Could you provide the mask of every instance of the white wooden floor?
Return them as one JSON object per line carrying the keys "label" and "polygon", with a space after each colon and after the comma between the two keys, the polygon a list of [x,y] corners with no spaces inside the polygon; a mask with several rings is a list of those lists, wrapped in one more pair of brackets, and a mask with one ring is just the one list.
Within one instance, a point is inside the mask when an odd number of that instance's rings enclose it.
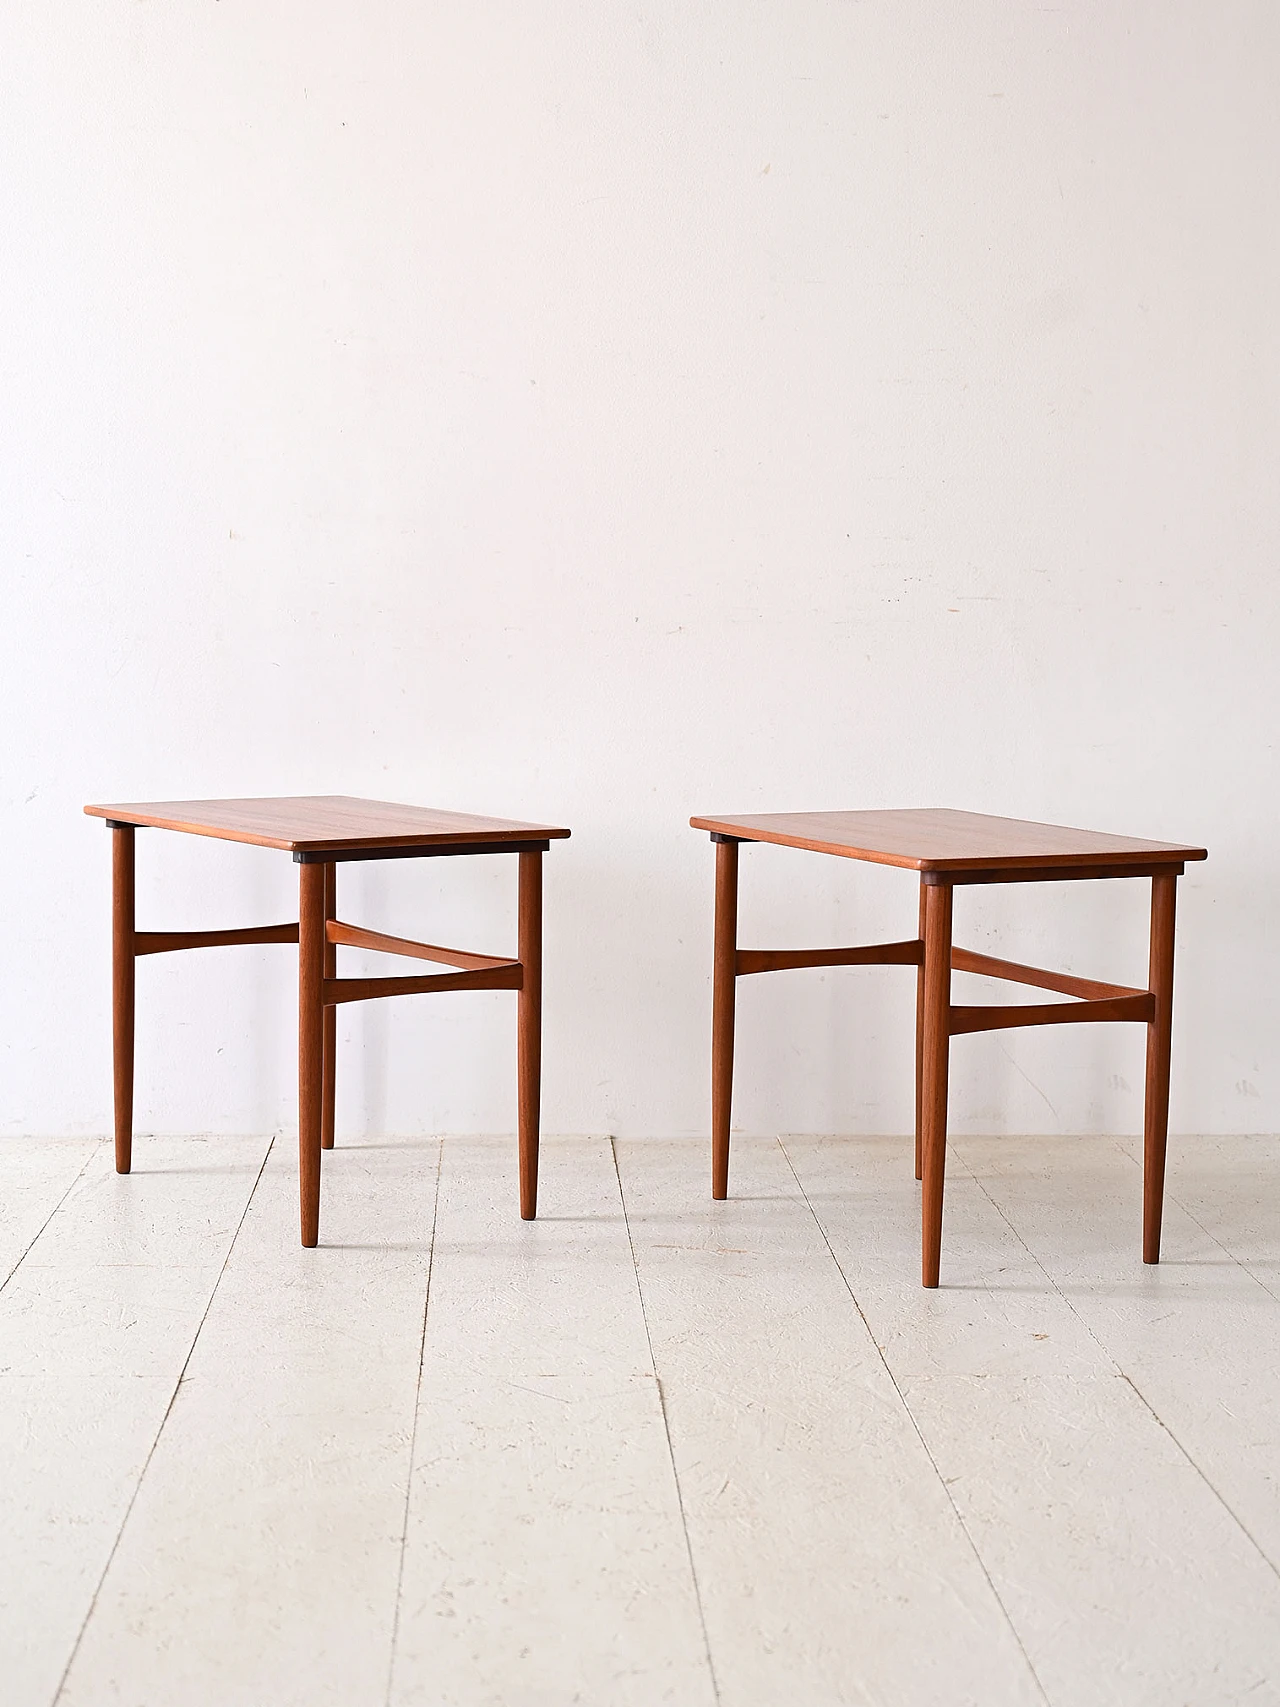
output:
{"label": "white wooden floor", "polygon": [[1113,1140],[961,1140],[952,1146],[941,1291],[918,1288],[917,1189],[903,1140],[737,1141],[730,1203],[709,1203],[706,1146],[683,1141],[549,1140],[544,1146],[540,1221],[518,1222],[512,1144],[461,1139],[341,1147],[326,1161],[321,1249],[299,1248],[291,1143],[146,1139],[121,1180],[103,1142],[7,1143],[0,1155],[0,1686],[4,1707],[358,1707],[775,1706],[1106,1707],[1280,1704],[1280,1140],[1184,1140],[1173,1145],[1164,1265],[1140,1265],[1137,1145]]}

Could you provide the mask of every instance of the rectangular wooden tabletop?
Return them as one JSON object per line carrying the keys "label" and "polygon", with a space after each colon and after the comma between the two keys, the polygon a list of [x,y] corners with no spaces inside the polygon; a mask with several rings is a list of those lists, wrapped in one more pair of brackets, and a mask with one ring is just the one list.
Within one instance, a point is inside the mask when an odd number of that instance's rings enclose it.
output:
{"label": "rectangular wooden tabletop", "polygon": [[169,829],[296,852],[348,849],[481,844],[550,840],[570,836],[566,828],[345,796],[301,796],[86,805],[85,813],[122,823]]}
{"label": "rectangular wooden tabletop", "polygon": [[1132,865],[1139,867],[1206,859],[1206,849],[948,809],[907,809],[897,810],[841,811],[693,817],[692,827],[743,840],[767,842],[928,872]]}

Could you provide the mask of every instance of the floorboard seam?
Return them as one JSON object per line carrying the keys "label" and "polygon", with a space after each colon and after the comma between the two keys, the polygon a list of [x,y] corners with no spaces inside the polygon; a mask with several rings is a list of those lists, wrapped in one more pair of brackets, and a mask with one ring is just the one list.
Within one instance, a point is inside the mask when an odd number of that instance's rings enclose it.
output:
{"label": "floorboard seam", "polygon": [[1053,1707],[1014,1621],[994,1581],[973,1535],[932,1452],[910,1404],[874,1334],[846,1273],[828,1238],[826,1230],[807,1193],[783,1140],[778,1138],[778,1143],[802,1198],[817,1228],[859,1318],[930,1464],[997,1605],[1023,1658],[1029,1674],[1047,1707]]}
{"label": "floorboard seam", "polygon": [[1250,1530],[1192,1455],[1188,1449],[1159,1414],[1133,1378],[1122,1369],[1119,1376],[1131,1389],[1155,1422],[1166,1435],[1252,1545],[1268,1568],[1280,1579],[1280,1571]]}
{"label": "floorboard seam", "polygon": [[[1272,1298],[1280,1303],[1280,1296],[1254,1270],[1249,1263],[1232,1251],[1187,1205],[1179,1196],[1166,1185],[1165,1200],[1172,1203],[1180,1210],[1237,1266],[1253,1280]],[[1118,1144],[1119,1151],[1138,1168],[1142,1167],[1141,1157],[1133,1154],[1122,1139]]]}
{"label": "floorboard seam", "polygon": [[[9,1284],[23,1262],[70,1194],[83,1177],[91,1162],[96,1158],[97,1150],[91,1150],[80,1167],[43,1222],[0,1283],[0,1293]],[[106,1140],[102,1139],[99,1144],[105,1144]]]}
{"label": "floorboard seam", "polygon": [[[1146,1410],[1250,1543],[1273,1574],[1280,1578],[1280,1569],[1180,1439],[1162,1418],[1134,1378],[1124,1368],[1059,1286],[965,1158],[961,1157],[970,1177],[1039,1269],[1054,1292],[1075,1317],[1083,1329],[1115,1371],[1117,1377],[1126,1383]],[[1236,1260],[1225,1246],[1220,1246],[1232,1261]],[[1207,1229],[1203,1229],[1214,1243],[1219,1243]],[[1130,1161],[1135,1160],[1120,1146],[1120,1150]]]}
{"label": "floorboard seam", "polygon": [[56,1707],[62,1696],[72,1668],[133,1509],[162,1434],[171,1414],[196,1345],[226,1271],[231,1256],[274,1146],[274,1133],[268,1144],[203,1310],[159,1425],[148,1450],[92,1596],[54,1695],[51,1707]]}
{"label": "floorboard seam", "polygon": [[429,1249],[417,1375],[414,1392],[414,1404],[395,1596],[385,1702],[390,1707],[394,1685],[395,1667],[410,1509],[415,1466],[422,1379],[425,1362],[425,1346],[434,1260],[434,1245],[436,1234],[444,1139],[437,1144],[437,1162]]}
{"label": "floorboard seam", "polygon": [[1081,1314],[1071,1299],[1058,1285],[1044,1264],[1022,1235],[999,1202],[994,1198],[963,1153],[956,1150],[957,1159],[963,1164],[970,1180],[983,1195],[1020,1246],[1041,1273],[1046,1283],[1075,1319],[1117,1376],[1127,1379],[1118,1361]]}
{"label": "floorboard seam", "polygon": [[1219,1249],[1269,1296],[1280,1304],[1280,1296],[1252,1267],[1247,1261],[1239,1257],[1198,1218],[1186,1205],[1182,1200],[1170,1194],[1170,1199]]}
{"label": "floorboard seam", "polygon": [[703,1601],[689,1530],[683,1495],[675,1459],[663,1383],[658,1373],[646,1307],[619,1164],[616,1138],[610,1137],[609,1141],[618,1187],[650,1362],[656,1386],[690,1572],[714,1699],[719,1705],[721,1695],[709,1638]]}

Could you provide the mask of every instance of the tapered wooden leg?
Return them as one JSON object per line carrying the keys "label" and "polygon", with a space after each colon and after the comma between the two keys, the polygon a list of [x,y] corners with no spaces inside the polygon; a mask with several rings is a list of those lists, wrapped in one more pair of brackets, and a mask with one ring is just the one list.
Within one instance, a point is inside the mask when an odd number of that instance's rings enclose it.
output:
{"label": "tapered wooden leg", "polygon": [[923,1184],[922,1199],[922,1284],[928,1288],[938,1287],[945,1171],[949,1056],[949,1026],[953,893],[950,884],[926,885],[923,985],[922,1091],[921,1102]]}
{"label": "tapered wooden leg", "polygon": [[301,1241],[304,1247],[315,1247],[318,1242],[323,1084],[323,1043],[324,1029],[322,991],[325,955],[325,867],[318,863],[300,863],[299,936],[299,1083],[298,1115]]}
{"label": "tapered wooden leg", "polygon": [[738,842],[731,840],[716,841],[716,877],[714,926],[712,1049],[712,1198],[718,1200],[727,1199],[732,1095],[736,990],[736,942],[738,871]]}
{"label": "tapered wooden leg", "polygon": [[[916,1038],[915,1071],[915,1177],[918,1182],[922,1179],[922,1117],[924,1038],[924,968],[922,959],[917,975]],[[925,933],[927,887],[922,880],[919,893],[918,935],[922,945]]]}
{"label": "tapered wooden leg", "polygon": [[[321,1149],[334,1148],[336,1075],[336,1007],[328,1004],[323,1011],[323,1079],[321,1137]],[[336,863],[324,864],[324,916],[326,921],[336,918]],[[325,939],[323,975],[327,979],[336,977],[336,946]]]}
{"label": "tapered wooden leg", "polygon": [[542,853],[520,852],[518,933],[522,980],[518,1001],[518,1125],[520,1218],[530,1221],[536,1217],[540,1126],[542,943]]}
{"label": "tapered wooden leg", "polygon": [[134,1080],[135,997],[135,831],[132,825],[112,825],[113,900],[112,913],[113,966],[113,1042],[115,1167],[118,1173],[127,1174],[131,1168]]}
{"label": "tapered wooden leg", "polygon": [[1159,1263],[1168,1122],[1175,923],[1177,876],[1164,874],[1153,877],[1149,974],[1149,987],[1155,999],[1154,1017],[1148,1026],[1144,1120],[1144,1182],[1143,1261],[1149,1264]]}

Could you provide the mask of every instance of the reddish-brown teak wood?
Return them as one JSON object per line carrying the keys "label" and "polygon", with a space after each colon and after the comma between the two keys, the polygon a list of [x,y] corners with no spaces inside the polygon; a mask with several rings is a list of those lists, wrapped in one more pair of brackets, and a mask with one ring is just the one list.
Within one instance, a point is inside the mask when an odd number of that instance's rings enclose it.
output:
{"label": "reddish-brown teak wood", "polygon": [[[321,1127],[321,1149],[333,1149],[335,1136],[336,1071],[336,1005],[324,1004],[322,1050],[323,1073]],[[337,944],[328,926],[336,919],[336,863],[330,862],[323,865],[324,879],[323,907],[325,924],[325,934],[323,958],[323,980],[335,980],[337,972]]]}
{"label": "reddish-brown teak wood", "polygon": [[540,1115],[542,940],[542,852],[534,850],[519,854],[518,941],[521,973],[518,1002],[518,1126],[520,1213],[528,1221],[536,1217]]}
{"label": "reddish-brown teak wood", "polygon": [[1148,1023],[1144,1115],[1144,1262],[1159,1262],[1168,1120],[1175,920],[1177,875],[1170,873],[1153,878],[1149,972],[1149,981],[1154,1010]]}
{"label": "reddish-brown teak wood", "polygon": [[115,1166],[118,1173],[127,1174],[131,1169],[134,1074],[136,946],[135,913],[135,833],[132,825],[118,824],[112,827],[113,899],[112,912],[113,966],[113,1049]]}
{"label": "reddish-brown teak wood", "polygon": [[[923,1178],[923,1108],[922,1096],[924,1053],[924,965],[922,952],[917,971],[915,1058],[915,1177],[918,1182]],[[918,939],[922,950],[925,934],[928,887],[921,881],[919,892],[918,917]]]}
{"label": "reddish-brown teak wood", "polygon": [[325,931],[325,865],[305,862],[299,867],[299,932],[298,1053],[299,1059],[298,1130],[301,1242],[305,1248],[318,1245],[323,1112]]}
{"label": "reddish-brown teak wood", "polygon": [[712,1197],[720,1201],[727,1198],[734,1043],[737,960],[736,938],[737,926],[738,849],[736,840],[717,838],[714,931],[712,1045]]}
{"label": "reddish-brown teak wood", "polygon": [[[493,989],[518,991],[518,1137],[521,1216],[531,1220],[536,1214],[540,1108],[542,922],[542,856],[553,840],[569,837],[566,828],[336,796],[86,806],[86,813],[107,819],[112,835],[113,1045],[116,1167],[122,1174],[130,1171],[133,1116],[135,965],[140,956],[204,947],[268,943],[298,943],[299,1191],[302,1244],[318,1244],[322,1151],[333,1147],[336,1070],[336,1007],[346,1002],[451,990]],[[348,925],[337,919],[337,864],[353,860],[492,854],[517,854],[519,867],[519,958],[510,959],[439,947]],[[201,931],[137,931],[135,915],[135,829],[143,825],[288,850],[299,864],[299,915],[297,923]],[[420,977],[339,978],[336,953],[340,944],[445,964],[459,970]]]}
{"label": "reddish-brown teak wood", "polygon": [[922,1115],[922,1283],[927,1287],[938,1286],[944,1190],[949,1064],[953,891],[949,884],[926,887],[923,964],[922,1080],[919,1091]]}
{"label": "reddish-brown teak wood", "polygon": [[[950,1041],[958,1035],[1017,1026],[1122,1021],[1147,1024],[1147,1056],[1144,1129],[1143,1261],[1158,1263],[1168,1122],[1176,885],[1186,862],[1207,858],[1205,849],[972,814],[932,810],[697,817],[691,825],[710,832],[716,851],[712,1042],[712,1196],[728,1196],[736,978],[761,972],[813,966],[907,964],[917,967],[915,1091],[915,1175],[922,1183],[922,1282],[928,1288],[939,1284],[945,1173]],[[1152,880],[1151,939],[1148,988],[1121,986],[1004,960],[953,946],[954,887],[981,884],[1137,877]],[[917,870],[921,874],[917,939],[840,949],[748,950],[737,946],[738,850],[742,842],[760,841]],[[952,972],[973,973],[1057,992],[1069,1001],[995,1006],[954,1005],[951,994]]]}

